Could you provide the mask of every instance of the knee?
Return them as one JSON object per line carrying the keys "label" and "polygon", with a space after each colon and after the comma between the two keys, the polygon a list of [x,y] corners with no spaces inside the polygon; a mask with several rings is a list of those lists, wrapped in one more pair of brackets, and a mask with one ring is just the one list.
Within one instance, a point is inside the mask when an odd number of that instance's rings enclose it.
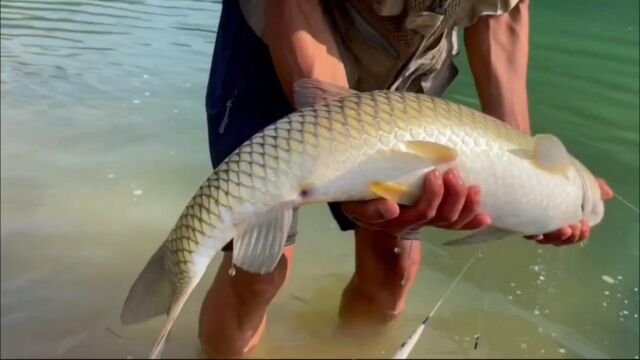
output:
{"label": "knee", "polygon": [[419,263],[415,262],[405,262],[401,266],[390,268],[387,275],[376,279],[372,279],[364,277],[357,278],[355,286],[364,297],[368,298],[373,307],[379,311],[389,321],[393,319],[403,311],[410,291],[416,279],[419,267]]}
{"label": "knee", "polygon": [[287,273],[287,261],[283,255],[274,271],[268,274],[256,274],[245,271],[239,268],[234,269],[233,276],[229,271],[231,264],[231,254],[225,254],[213,284],[206,295],[201,308],[199,323],[199,337],[202,348],[207,357],[218,358],[232,358],[241,357],[252,349],[260,338],[264,329],[267,309],[285,282]]}
{"label": "knee", "polygon": [[344,323],[355,325],[366,325],[370,324],[381,325],[387,324],[396,318],[404,309],[406,302],[409,286],[408,284],[398,286],[369,283],[363,281],[354,275],[342,294],[339,316]]}
{"label": "knee", "polygon": [[[361,245],[360,251],[357,255],[357,265],[355,274],[343,294],[342,307],[341,312],[345,317],[362,317],[376,319],[380,322],[386,323],[392,320],[404,310],[409,291],[416,279],[420,266],[420,244],[416,242],[412,244],[405,242],[392,247],[373,245],[369,248]],[[397,246],[400,251],[395,250]]]}
{"label": "knee", "polygon": [[420,268],[420,263],[421,253],[420,242],[410,243],[407,242],[400,244],[392,249],[382,249],[384,253],[380,250],[372,251],[366,260],[361,261],[362,266],[357,268],[355,277],[359,287],[376,303],[378,303],[390,311],[399,311],[403,306],[406,298],[410,289],[414,283]]}
{"label": "knee", "polygon": [[231,291],[237,301],[241,303],[270,303],[275,297],[284,284],[284,278],[277,276],[255,276],[255,274],[237,274],[238,278],[230,282]]}
{"label": "knee", "polygon": [[[229,282],[230,289],[238,301],[245,302],[271,302],[277,294],[284,284],[287,278],[289,269],[289,260],[287,256],[282,256],[278,263],[272,272],[265,274],[252,273],[239,268],[235,268],[234,274],[230,275],[228,272],[223,275],[229,277]],[[220,272],[225,272],[225,269],[220,269]]]}

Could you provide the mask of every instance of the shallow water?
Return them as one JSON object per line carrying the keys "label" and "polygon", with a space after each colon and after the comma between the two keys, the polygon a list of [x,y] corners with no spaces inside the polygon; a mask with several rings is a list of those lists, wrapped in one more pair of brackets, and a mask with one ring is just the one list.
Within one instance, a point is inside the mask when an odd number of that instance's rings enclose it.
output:
{"label": "shallow water", "polygon": [[[1,1],[1,141],[2,357],[108,357],[146,356],[160,328],[161,319],[124,329],[117,318],[127,291],[146,260],[167,234],[188,199],[210,171],[204,111],[204,95],[220,4],[206,1],[30,1]],[[431,229],[424,232],[423,266],[404,313],[381,334],[355,339],[335,331],[339,297],[353,270],[353,241],[335,227],[325,206],[316,206],[303,210],[292,278],[270,309],[267,336],[252,355],[256,357],[389,357],[430,311],[478,247],[481,255],[446,299],[411,355],[417,357],[638,357],[638,214],[618,200],[610,201],[604,223],[594,229],[591,240],[583,247],[558,248],[511,240],[475,247],[448,249],[439,244],[453,235]],[[638,3],[632,0],[609,2],[594,1],[533,1],[529,90],[534,132],[553,132],[562,138],[572,152],[636,208],[639,201]],[[171,338],[165,356],[191,357],[200,355],[196,334],[199,305],[213,270],[188,303]],[[462,73],[446,97],[479,107],[463,53],[458,61]],[[477,350],[473,350],[474,335],[480,334]]]}

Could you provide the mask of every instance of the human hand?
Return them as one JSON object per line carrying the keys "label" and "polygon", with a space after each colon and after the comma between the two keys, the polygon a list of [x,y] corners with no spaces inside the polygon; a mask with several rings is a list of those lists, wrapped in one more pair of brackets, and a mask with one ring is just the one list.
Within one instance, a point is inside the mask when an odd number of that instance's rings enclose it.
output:
{"label": "human hand", "polygon": [[[555,246],[561,246],[574,244],[582,241],[590,237],[590,227],[587,221],[583,219],[577,224],[563,227],[553,232],[542,235],[527,236],[526,238],[535,241],[540,244],[551,244]],[[597,183],[598,182],[603,200],[610,200],[613,196],[613,192],[604,179],[597,178]]]}
{"label": "human hand", "polygon": [[433,170],[426,174],[424,182],[423,193],[416,203],[411,206],[403,206],[389,200],[381,199],[362,201],[342,202],[340,206],[344,214],[350,218],[360,227],[386,232],[396,236],[400,236],[409,231],[418,229],[425,226],[434,226],[447,229],[475,230],[487,226],[491,223],[491,217],[481,211],[481,192],[478,186],[466,186],[456,169],[449,169],[442,176],[439,170]]}

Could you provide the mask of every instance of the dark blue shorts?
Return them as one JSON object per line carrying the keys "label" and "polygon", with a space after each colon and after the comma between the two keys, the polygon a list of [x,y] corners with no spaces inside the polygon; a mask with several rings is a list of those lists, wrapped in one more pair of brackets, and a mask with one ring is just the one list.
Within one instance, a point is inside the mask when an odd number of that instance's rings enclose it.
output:
{"label": "dark blue shorts", "polygon": [[[237,0],[223,0],[222,11],[217,33],[206,96],[206,106],[210,155],[213,167],[217,166],[238,147],[256,133],[272,123],[294,111],[283,90],[275,69],[267,46],[253,31],[245,20]],[[341,229],[350,230],[356,226],[334,206],[330,204],[331,210]],[[288,245],[294,243],[297,230],[297,211],[295,211],[291,229],[287,241]],[[231,244],[227,244],[223,250],[229,250]]]}

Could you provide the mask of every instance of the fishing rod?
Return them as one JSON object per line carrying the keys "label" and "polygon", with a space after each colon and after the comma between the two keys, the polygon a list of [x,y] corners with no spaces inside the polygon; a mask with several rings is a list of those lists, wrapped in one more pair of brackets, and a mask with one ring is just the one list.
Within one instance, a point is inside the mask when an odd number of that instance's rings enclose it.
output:
{"label": "fishing rod", "polygon": [[426,326],[450,292],[457,284],[470,266],[477,257],[480,250],[477,250],[461,271],[455,280],[451,284],[437,303],[429,315],[424,319],[420,325],[401,346],[399,350],[393,357],[393,359],[406,359],[414,347]]}

